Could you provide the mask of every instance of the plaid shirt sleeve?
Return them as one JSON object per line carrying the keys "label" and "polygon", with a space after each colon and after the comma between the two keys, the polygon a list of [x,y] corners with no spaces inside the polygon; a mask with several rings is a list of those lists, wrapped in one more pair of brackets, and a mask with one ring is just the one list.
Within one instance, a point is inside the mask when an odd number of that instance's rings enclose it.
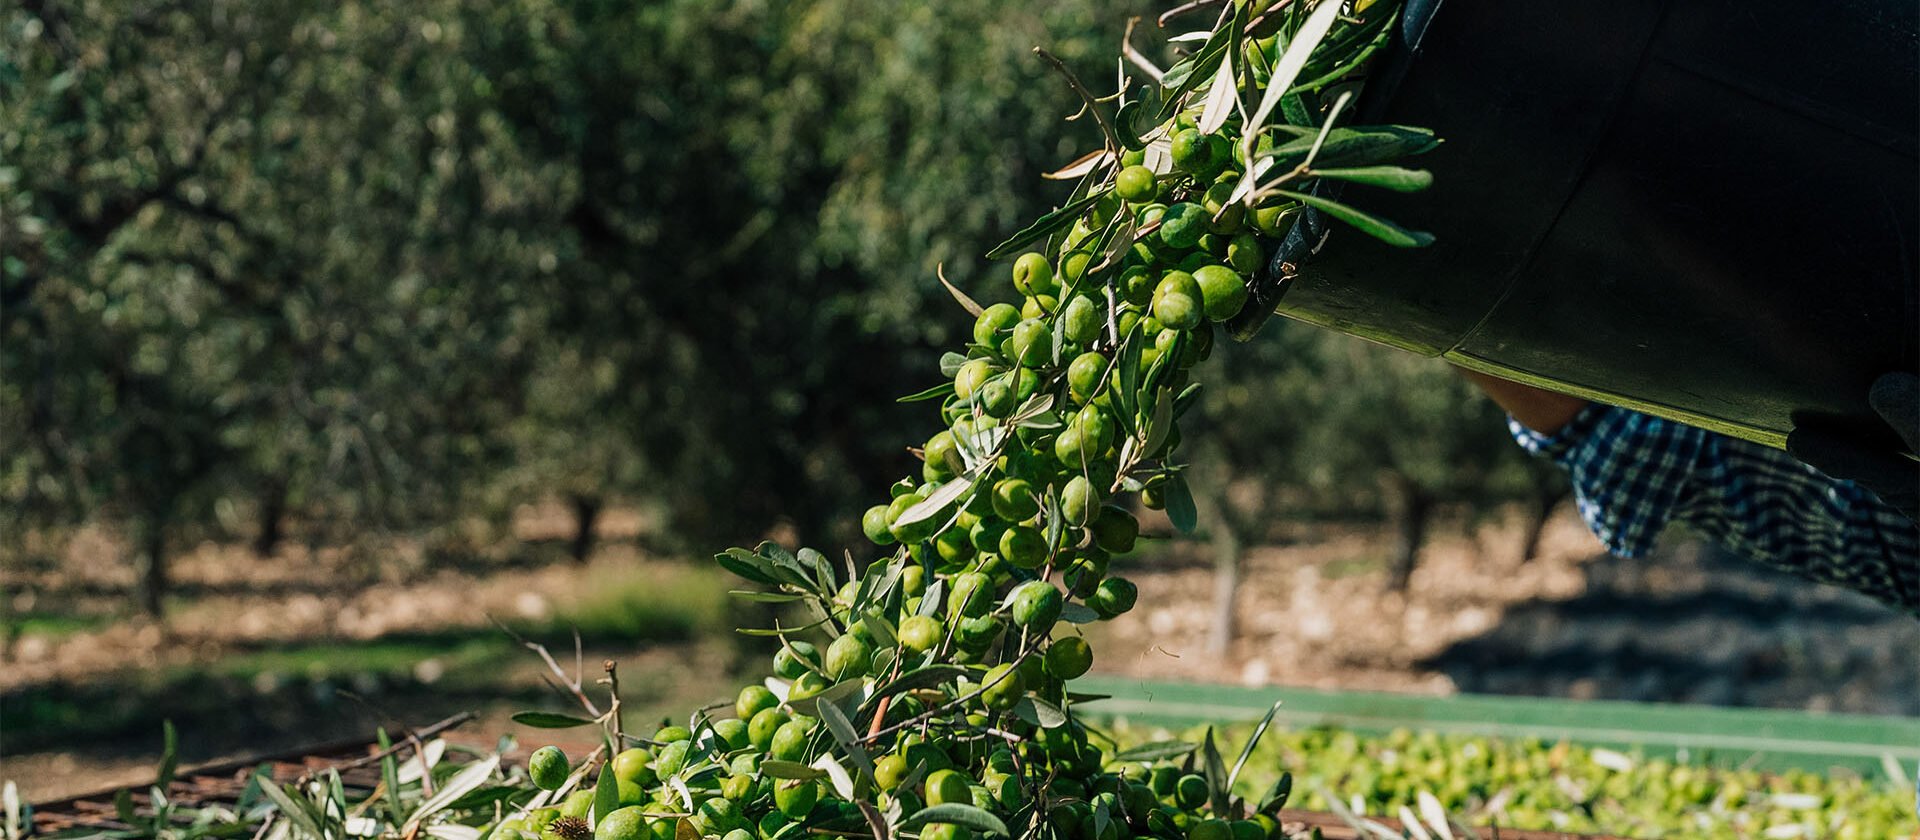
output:
{"label": "plaid shirt sleeve", "polygon": [[1569,473],[1582,519],[1611,552],[1628,557],[1644,556],[1665,526],[1677,522],[1742,555],[1813,580],[1851,588],[1920,616],[1920,527],[1855,483],[1831,479],[1781,451],[1624,409],[1593,404],[1555,435],[1540,435],[1509,419],[1512,435],[1528,452],[1553,459]]}

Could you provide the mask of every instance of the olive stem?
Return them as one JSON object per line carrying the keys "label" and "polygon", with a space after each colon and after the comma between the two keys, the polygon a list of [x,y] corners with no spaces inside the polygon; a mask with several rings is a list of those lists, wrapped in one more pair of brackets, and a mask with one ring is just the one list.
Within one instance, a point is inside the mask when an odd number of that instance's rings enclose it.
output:
{"label": "olive stem", "polygon": [[1097,105],[1098,100],[1066,65],[1063,61],[1044,48],[1036,46],[1034,52],[1049,63],[1063,75],[1069,85],[1083,100],[1087,111],[1091,112],[1102,131],[1111,149],[1117,150],[1122,148],[1117,131]]}
{"label": "olive stem", "polygon": [[1029,648],[1024,651],[1011,663],[1014,667],[1009,669],[998,677],[967,694],[894,725],[881,730],[862,739],[862,743],[871,743],[881,738],[898,732],[964,705],[968,701],[980,696],[988,689],[998,684],[1012,674],[1016,673],[1018,665],[1034,654],[1036,648]]}
{"label": "olive stem", "polygon": [[603,660],[603,667],[607,677],[602,681],[608,684],[611,701],[609,712],[612,721],[614,738],[617,742],[624,737],[623,720],[618,686],[617,663],[611,659]]}

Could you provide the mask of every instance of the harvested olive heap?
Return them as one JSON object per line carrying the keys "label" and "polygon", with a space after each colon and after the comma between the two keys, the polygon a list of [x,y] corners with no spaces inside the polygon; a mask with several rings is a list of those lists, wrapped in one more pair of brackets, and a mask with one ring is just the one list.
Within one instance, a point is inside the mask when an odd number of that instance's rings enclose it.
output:
{"label": "harvested olive heap", "polygon": [[1241,840],[1285,836],[1273,815],[1290,798],[1291,778],[1282,774],[1256,799],[1235,794],[1235,782],[1259,735],[1230,767],[1212,740],[1125,749],[1081,720],[1071,684],[1095,658],[1078,626],[1123,615],[1135,605],[1136,587],[1116,572],[1139,535],[1132,504],[1165,511],[1177,528],[1192,528],[1194,506],[1177,458],[1180,420],[1200,390],[1191,373],[1214,350],[1216,325],[1241,312],[1252,280],[1302,212],[1316,211],[1395,246],[1423,246],[1429,239],[1330,198],[1335,182],[1409,191],[1425,187],[1430,176],[1394,162],[1435,146],[1431,133],[1411,128],[1338,126],[1368,55],[1388,37],[1396,3],[1317,4],[1222,4],[1215,25],[1181,40],[1192,51],[1164,74],[1130,51],[1146,83],[1100,99],[1069,76],[1107,143],[1061,174],[1081,180],[1070,200],[987,255],[1011,259],[1004,301],[984,305],[948,286],[974,319],[970,343],[942,359],[943,383],[906,399],[938,405],[939,428],[920,446],[918,475],[901,480],[860,522],[880,556],[833,562],[812,549],[793,553],[773,544],[721,553],[717,561],[757,586],[740,595],[806,616],[791,626],[752,631],[780,640],[768,679],[742,689],[729,714],[700,713],[638,739],[620,731],[578,768],[551,746],[533,754],[529,775],[546,793],[491,828],[493,837],[616,840],[827,836],[955,838],[976,837]]}

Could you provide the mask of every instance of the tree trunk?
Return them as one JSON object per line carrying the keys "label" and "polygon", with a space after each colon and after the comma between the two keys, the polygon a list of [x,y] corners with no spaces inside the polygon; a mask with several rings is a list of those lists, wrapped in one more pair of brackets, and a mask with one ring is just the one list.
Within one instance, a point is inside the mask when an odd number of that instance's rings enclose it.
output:
{"label": "tree trunk", "polygon": [[595,536],[594,529],[603,504],[602,499],[597,496],[575,494],[572,499],[576,515],[577,529],[572,544],[571,553],[576,563],[585,563],[593,548]]}
{"label": "tree trunk", "polygon": [[1411,576],[1417,565],[1419,551],[1423,545],[1430,517],[1435,501],[1431,493],[1415,482],[1403,476],[1395,476],[1389,482],[1393,500],[1396,538],[1388,585],[1393,591],[1404,592],[1409,588]]}
{"label": "tree trunk", "polygon": [[1543,534],[1555,511],[1563,501],[1571,495],[1569,487],[1563,483],[1541,484],[1536,488],[1530,517],[1523,537],[1520,556],[1522,563],[1528,562],[1537,555]]}
{"label": "tree trunk", "polygon": [[1216,656],[1226,655],[1236,631],[1235,596],[1238,583],[1238,564],[1243,542],[1234,526],[1227,502],[1222,493],[1206,492],[1196,496],[1197,513],[1208,534],[1214,562],[1213,613],[1207,641],[1207,652]]}
{"label": "tree trunk", "polygon": [[148,616],[157,620],[163,617],[164,607],[163,601],[168,589],[167,558],[165,554],[166,524],[168,517],[164,509],[152,512],[142,518],[137,528],[136,541],[139,605]]}
{"label": "tree trunk", "polygon": [[272,557],[283,537],[283,524],[287,499],[287,491],[284,481],[271,481],[265,488],[260,499],[259,527],[253,546],[253,551],[256,557],[264,559]]}

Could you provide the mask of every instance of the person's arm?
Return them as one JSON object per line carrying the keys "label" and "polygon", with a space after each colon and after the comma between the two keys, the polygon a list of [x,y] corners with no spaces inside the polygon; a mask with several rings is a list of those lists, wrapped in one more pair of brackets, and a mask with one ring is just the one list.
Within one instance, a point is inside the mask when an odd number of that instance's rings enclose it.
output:
{"label": "person's arm", "polygon": [[1736,553],[1813,579],[1850,588],[1920,615],[1920,533],[1906,517],[1857,484],[1830,478],[1781,451],[1617,407],[1602,405],[1469,373],[1470,378],[1512,414],[1509,426],[1517,442],[1534,454],[1552,459],[1568,472],[1582,518],[1610,552],[1629,557],[1644,555],[1667,524],[1678,521]]}
{"label": "person's arm", "polygon": [[1584,399],[1545,390],[1478,372],[1460,368],[1460,372],[1518,422],[1535,432],[1549,436],[1557,434],[1573,420],[1589,403]]}

